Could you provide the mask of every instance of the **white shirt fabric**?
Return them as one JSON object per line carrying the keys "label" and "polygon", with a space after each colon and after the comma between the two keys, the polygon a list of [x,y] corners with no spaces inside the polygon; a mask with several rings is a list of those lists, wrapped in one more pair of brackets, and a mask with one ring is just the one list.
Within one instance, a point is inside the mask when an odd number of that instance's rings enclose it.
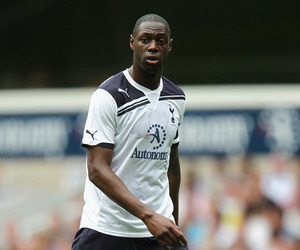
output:
{"label": "white shirt fabric", "polygon": [[[140,85],[133,80],[127,70],[113,76],[100,85],[91,98],[89,110],[82,141],[83,146],[96,146],[113,148],[113,156],[111,164],[111,169],[124,183],[133,195],[157,212],[173,220],[173,205],[169,193],[169,187],[167,175],[171,147],[179,142],[178,129],[183,117],[185,108],[185,97],[183,91],[177,86],[166,78],[162,77],[158,88],[152,91]],[[109,235],[124,237],[152,237],[144,223],[138,218],[132,215],[109,198],[86,177],[84,196],[85,202],[80,227],[90,228]]]}

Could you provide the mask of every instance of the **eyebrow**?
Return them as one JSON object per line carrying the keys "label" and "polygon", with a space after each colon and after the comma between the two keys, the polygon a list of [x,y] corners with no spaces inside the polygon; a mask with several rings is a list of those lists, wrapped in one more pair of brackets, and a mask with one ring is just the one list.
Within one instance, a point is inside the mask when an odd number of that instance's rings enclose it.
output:
{"label": "eyebrow", "polygon": [[168,34],[165,32],[152,33],[146,32],[142,32],[138,35],[140,36],[144,35],[148,36],[146,35],[151,36],[155,35],[160,36],[164,36],[168,37]]}

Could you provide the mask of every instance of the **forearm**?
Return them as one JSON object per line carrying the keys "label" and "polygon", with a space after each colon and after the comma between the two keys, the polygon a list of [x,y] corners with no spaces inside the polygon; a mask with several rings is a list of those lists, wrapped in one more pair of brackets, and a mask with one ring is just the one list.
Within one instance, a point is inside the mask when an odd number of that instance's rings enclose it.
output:
{"label": "forearm", "polygon": [[170,164],[168,172],[169,186],[169,193],[174,206],[174,208],[173,215],[176,223],[178,226],[179,202],[179,192],[181,180],[181,175],[179,159],[178,154],[178,148],[176,147],[177,148],[172,148],[170,160]]}
{"label": "forearm", "polygon": [[179,197],[180,179],[181,181],[180,175],[173,175],[173,174],[169,172],[168,174],[169,182],[169,187],[170,191],[169,191],[171,199],[173,203],[174,208],[173,213],[174,218],[177,225],[178,225],[179,209]]}
{"label": "forearm", "polygon": [[90,180],[106,195],[111,199],[130,213],[144,221],[147,217],[151,217],[154,211],[147,206],[143,203],[131,193],[119,177],[107,166],[102,166],[101,169],[93,170],[95,171],[90,171],[89,176]]}

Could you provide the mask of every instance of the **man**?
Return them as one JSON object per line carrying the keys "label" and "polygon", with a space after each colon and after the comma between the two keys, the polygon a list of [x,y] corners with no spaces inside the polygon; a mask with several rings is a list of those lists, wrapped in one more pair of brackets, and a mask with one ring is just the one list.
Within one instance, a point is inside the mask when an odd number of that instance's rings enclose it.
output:
{"label": "man", "polygon": [[173,83],[162,76],[164,65],[172,48],[172,41],[170,28],[166,20],[157,15],[151,14],[142,17],[137,21],[130,39],[130,47],[133,52],[133,66],[113,76],[100,85],[92,96],[82,142],[87,149],[87,177],[84,196],[85,202],[80,227],[75,237],[72,250],[97,249],[111,250],[118,249],[122,250],[131,249],[148,250],[169,249],[186,249],[187,242],[178,226],[178,195],[180,180],[180,168],[178,154],[178,127],[183,117],[185,105],[185,97],[183,91]]}

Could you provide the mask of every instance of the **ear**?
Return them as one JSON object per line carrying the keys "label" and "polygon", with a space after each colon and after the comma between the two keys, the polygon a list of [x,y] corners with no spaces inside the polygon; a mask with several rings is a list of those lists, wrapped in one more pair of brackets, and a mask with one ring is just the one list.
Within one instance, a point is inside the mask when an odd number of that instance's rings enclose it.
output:
{"label": "ear", "polygon": [[172,49],[173,39],[171,38],[170,40],[168,53],[170,53]]}
{"label": "ear", "polygon": [[130,46],[131,50],[134,50],[134,38],[132,34],[130,36]]}

